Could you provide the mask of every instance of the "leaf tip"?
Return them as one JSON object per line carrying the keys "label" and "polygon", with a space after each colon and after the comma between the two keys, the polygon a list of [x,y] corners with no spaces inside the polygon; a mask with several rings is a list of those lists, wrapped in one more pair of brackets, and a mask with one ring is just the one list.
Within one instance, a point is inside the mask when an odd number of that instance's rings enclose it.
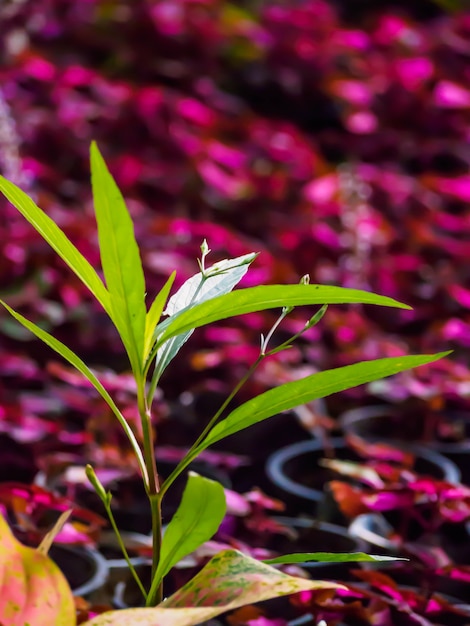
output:
{"label": "leaf tip", "polygon": [[92,166],[92,171],[93,169],[93,165],[100,163],[104,164],[104,160],[100,150],[96,141],[92,139],[90,146],[90,162]]}

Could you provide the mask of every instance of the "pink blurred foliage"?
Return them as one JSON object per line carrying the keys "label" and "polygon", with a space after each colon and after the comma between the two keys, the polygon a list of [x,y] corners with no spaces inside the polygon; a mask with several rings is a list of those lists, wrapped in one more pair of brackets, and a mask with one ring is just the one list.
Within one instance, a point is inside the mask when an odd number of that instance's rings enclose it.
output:
{"label": "pink blurred foliage", "polygon": [[[410,520],[416,520],[420,528],[420,535],[429,535],[434,542],[436,531],[446,523],[459,524],[467,522],[470,518],[470,488],[460,483],[449,483],[431,476],[417,473],[412,455],[385,444],[369,444],[356,437],[347,443],[364,459],[359,463],[328,462],[328,467],[343,475],[354,479],[352,484],[339,480],[334,480],[330,484],[334,496],[340,508],[347,517],[352,518],[362,513],[399,511],[400,519],[409,520],[397,525],[397,536],[401,546],[409,539],[405,532]],[[375,477],[374,484],[370,480]]]}
{"label": "pink blurred foliage", "polygon": [[106,523],[102,517],[91,511],[77,506],[68,499],[35,485],[28,486],[20,483],[10,482],[5,482],[0,484],[0,505],[3,509],[3,513],[7,515],[18,538],[29,545],[38,545],[57,517],[64,511],[72,510],[72,514],[69,520],[55,539],[57,543],[91,545],[95,545],[98,538],[100,530]]}
{"label": "pink blurred foliage", "polygon": [[[368,391],[397,403],[411,397],[469,402],[470,380],[467,352],[470,344],[469,191],[470,92],[469,88],[470,15],[435,13],[431,19],[417,19],[412,12],[383,5],[364,19],[349,20],[330,2],[234,4],[221,0],[181,0],[109,4],[105,0],[71,3],[64,0],[24,0],[3,16],[0,46],[0,97],[8,106],[0,117],[0,170],[7,173],[18,153],[23,185],[96,267],[100,267],[88,172],[88,143],[96,138],[134,216],[151,299],[175,268],[177,287],[196,270],[201,240],[207,237],[214,261],[254,250],[261,253],[242,284],[295,283],[308,272],[312,281],[373,290],[409,303],[414,311],[379,310],[371,307],[333,307],[298,349],[259,372],[256,385],[267,387],[292,377],[304,366],[323,370],[362,359],[454,348],[453,356],[440,364],[332,400],[333,415],[347,402],[360,403]],[[117,336],[87,291],[25,222],[0,201],[9,219],[0,221],[0,281],[9,304],[56,334],[100,370],[135,427],[127,368]],[[58,444],[81,450],[108,427],[111,418],[76,374],[50,363],[54,358],[23,332],[21,352],[13,340],[19,332],[2,313],[0,326],[7,339],[1,344],[0,430],[33,443],[56,438]],[[190,387],[226,388],[256,357],[260,336],[274,320],[271,314],[258,314],[194,333],[192,352],[162,382],[166,397],[174,399]],[[298,311],[278,332],[284,337],[309,314]],[[42,410],[51,393],[56,398],[53,410]],[[155,420],[166,418],[162,400]],[[26,403],[18,388],[31,393]],[[74,385],[69,392],[57,380]]]}
{"label": "pink blurred foliage", "polygon": [[424,590],[413,588],[402,589],[391,576],[382,572],[374,571],[353,570],[354,575],[362,582],[348,584],[347,589],[339,590],[336,594],[321,592],[303,592],[294,596],[292,602],[297,609],[309,612],[331,624],[350,623],[373,624],[394,624],[430,626],[434,623],[449,623],[457,616],[468,616],[468,609],[463,605],[455,606],[438,593],[429,597]]}

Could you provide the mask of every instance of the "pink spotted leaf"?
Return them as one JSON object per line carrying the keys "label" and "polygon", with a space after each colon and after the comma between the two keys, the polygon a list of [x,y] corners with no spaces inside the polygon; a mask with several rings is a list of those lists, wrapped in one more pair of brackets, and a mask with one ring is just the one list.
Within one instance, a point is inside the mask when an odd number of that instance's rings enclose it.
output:
{"label": "pink spotted leaf", "polygon": [[22,545],[13,535],[4,517],[0,515],[0,624],[11,626],[23,626],[30,624],[36,626],[74,626],[76,622],[73,596],[67,581],[58,567],[46,554],[54,535],[65,521],[65,514],[38,549]]}
{"label": "pink spotted leaf", "polygon": [[225,612],[252,603],[307,590],[331,590],[342,587],[330,582],[308,580],[287,575],[268,565],[262,563],[235,550],[226,550],[216,555],[191,581],[157,607],[153,608],[131,609],[105,613],[87,622],[86,626],[193,626]]}

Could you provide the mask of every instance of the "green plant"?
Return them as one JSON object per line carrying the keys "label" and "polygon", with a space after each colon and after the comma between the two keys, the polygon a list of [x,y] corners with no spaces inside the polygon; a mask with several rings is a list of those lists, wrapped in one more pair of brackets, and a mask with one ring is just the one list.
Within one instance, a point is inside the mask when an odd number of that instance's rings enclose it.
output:
{"label": "green plant", "polygon": [[[286,576],[270,565],[256,561],[235,551],[227,551],[216,556],[191,582],[165,601],[162,596],[162,580],[176,563],[214,535],[225,515],[225,497],[222,485],[190,472],[179,509],[162,534],[161,503],[172,483],[200,453],[211,445],[260,421],[304,403],[441,358],[446,353],[424,356],[408,356],[364,362],[319,373],[285,384],[261,394],[225,414],[227,407],[264,358],[287,348],[306,330],[319,322],[330,303],[364,303],[405,309],[409,307],[392,299],[363,291],[310,284],[306,277],[297,285],[260,286],[232,291],[257,255],[250,254],[205,267],[209,250],[205,240],[201,247],[200,272],[189,280],[168,300],[175,273],[170,276],[147,310],[144,274],[132,222],[123,198],[96,145],[91,146],[92,185],[101,259],[105,282],[60,229],[30,198],[11,182],[0,178],[0,189],[90,290],[114,323],[127,353],[137,388],[137,400],[143,436],[140,441],[101,382],[84,361],[60,341],[2,302],[11,315],[83,374],[108,404],[128,437],[138,463],[148,498],[152,521],[153,547],[152,582],[149,589],[145,589],[130,561],[112,512],[111,495],[100,483],[91,466],[87,466],[87,475],[104,505],[124,555],[145,600],[146,608],[107,613],[88,624],[129,624],[138,619],[140,624],[193,624],[245,603],[307,589],[334,588],[334,584]],[[282,309],[279,318],[261,341],[259,356],[216,413],[171,475],[160,485],[151,420],[152,400],[161,375],[196,328],[237,315],[274,308]],[[306,322],[304,329],[280,345],[270,349],[269,343],[279,324],[297,305],[319,305],[319,311]],[[361,554],[343,555],[306,554],[283,557],[282,563],[304,560],[376,560],[380,558]],[[160,322],[164,313],[169,317]]]}

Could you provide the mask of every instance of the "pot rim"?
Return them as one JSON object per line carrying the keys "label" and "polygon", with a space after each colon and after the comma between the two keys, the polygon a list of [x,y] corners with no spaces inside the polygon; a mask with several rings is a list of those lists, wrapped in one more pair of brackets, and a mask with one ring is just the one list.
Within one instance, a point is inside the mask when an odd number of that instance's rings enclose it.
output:
{"label": "pot rim", "polygon": [[[139,547],[151,547],[151,536],[142,533],[131,531],[121,531],[120,534],[128,550],[132,549],[132,545]],[[111,547],[120,550],[116,535],[112,529],[107,529],[101,533],[99,544],[100,548]],[[107,565],[109,569],[128,569],[128,564],[123,555],[115,558],[105,558]],[[145,556],[131,556],[130,560],[133,566],[152,564],[152,558]]]}
{"label": "pot rim", "polygon": [[76,556],[81,556],[86,555],[86,558],[94,564],[94,572],[87,581],[77,587],[72,588],[73,595],[85,597],[101,587],[105,584],[108,578],[109,571],[107,562],[103,555],[96,549],[88,546],[82,546],[66,544],[55,543],[53,548],[68,552]]}
{"label": "pot rim", "polygon": [[360,539],[370,545],[386,549],[392,552],[396,552],[399,547],[398,544],[387,538],[387,534],[393,530],[391,526],[387,521],[384,516],[379,513],[368,512],[359,515],[349,524],[348,529],[349,533],[354,537]]}
{"label": "pot rim", "polygon": [[[339,423],[343,431],[348,432],[355,432],[355,424],[364,420],[386,418],[388,414],[395,414],[399,412],[398,408],[392,405],[381,404],[383,405],[373,405],[353,408],[342,413],[338,418]],[[470,453],[470,446],[467,441],[457,442],[450,442],[431,441],[427,442],[414,444],[412,441],[409,445],[417,445],[422,446],[442,454],[456,454],[464,452]],[[462,411],[449,411],[450,414],[464,417],[468,422],[469,416]],[[393,443],[404,444],[405,442],[391,438],[387,439]],[[378,440],[378,437],[371,437],[370,440]]]}
{"label": "pot rim", "polygon": [[[266,464],[266,474],[273,483],[287,492],[308,500],[319,502],[324,498],[324,492],[302,484],[287,476],[284,469],[285,463],[298,456],[323,449],[323,442],[315,439],[309,439],[292,444],[278,450],[268,457]],[[443,480],[453,484],[459,484],[461,476],[459,469],[453,462],[437,452],[416,444],[407,445],[400,443],[399,448],[416,454],[433,464],[441,468],[443,473]],[[334,437],[328,440],[329,446],[337,449],[346,446],[346,439],[342,437]]]}

